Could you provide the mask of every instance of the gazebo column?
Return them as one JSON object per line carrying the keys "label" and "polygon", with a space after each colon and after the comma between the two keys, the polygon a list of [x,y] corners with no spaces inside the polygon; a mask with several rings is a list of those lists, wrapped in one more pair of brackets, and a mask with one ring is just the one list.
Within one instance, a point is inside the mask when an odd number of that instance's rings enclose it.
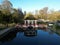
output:
{"label": "gazebo column", "polygon": [[31,20],[32,24],[33,26],[33,20]]}
{"label": "gazebo column", "polygon": [[35,25],[37,25],[37,20],[35,20]]}
{"label": "gazebo column", "polygon": [[26,22],[26,25],[28,25],[28,19]]}
{"label": "gazebo column", "polygon": [[32,20],[32,25],[34,28],[34,20]]}
{"label": "gazebo column", "polygon": [[26,20],[24,21],[25,23],[24,24],[26,25]]}
{"label": "gazebo column", "polygon": [[29,27],[29,22],[30,22],[28,19],[28,25]]}

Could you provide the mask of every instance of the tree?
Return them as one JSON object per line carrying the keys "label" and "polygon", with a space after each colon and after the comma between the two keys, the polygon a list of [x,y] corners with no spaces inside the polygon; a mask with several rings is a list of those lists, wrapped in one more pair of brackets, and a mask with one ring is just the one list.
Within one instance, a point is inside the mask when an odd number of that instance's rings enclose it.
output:
{"label": "tree", "polygon": [[39,14],[41,19],[47,19],[47,17],[48,7],[44,7],[43,9],[39,10]]}
{"label": "tree", "polygon": [[5,9],[3,10],[2,11],[2,15],[3,13],[2,17],[3,23],[7,25],[8,28],[8,23],[11,23],[12,19],[12,16],[9,10]]}
{"label": "tree", "polygon": [[22,11],[22,9],[18,9],[18,13],[20,17],[21,21],[22,20],[24,19],[24,15]]}
{"label": "tree", "polygon": [[33,15],[32,13],[29,13],[25,15],[24,19],[27,20],[35,20],[36,19]]}
{"label": "tree", "polygon": [[3,16],[1,9],[0,11],[0,23],[2,23],[2,14]]}
{"label": "tree", "polygon": [[14,22],[17,23],[23,23],[23,20],[24,16],[22,11],[18,9],[19,10],[15,9],[14,8],[14,12],[12,16]]}
{"label": "tree", "polygon": [[8,9],[11,13],[12,9],[12,5],[13,6],[11,2],[7,0],[4,0],[2,4],[2,9]]}

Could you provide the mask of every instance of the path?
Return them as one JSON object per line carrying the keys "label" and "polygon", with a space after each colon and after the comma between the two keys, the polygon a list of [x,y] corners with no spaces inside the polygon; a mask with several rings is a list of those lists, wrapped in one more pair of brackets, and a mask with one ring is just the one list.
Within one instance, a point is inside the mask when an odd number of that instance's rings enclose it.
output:
{"label": "path", "polygon": [[1,38],[6,34],[4,33],[9,33],[10,29],[12,31],[11,29],[14,29],[12,28],[6,28],[8,29],[1,30],[0,33],[0,38]]}

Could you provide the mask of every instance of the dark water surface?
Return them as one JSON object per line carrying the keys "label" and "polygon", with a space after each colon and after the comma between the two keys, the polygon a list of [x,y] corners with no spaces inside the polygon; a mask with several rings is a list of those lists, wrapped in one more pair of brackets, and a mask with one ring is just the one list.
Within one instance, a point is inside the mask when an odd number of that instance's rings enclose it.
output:
{"label": "dark water surface", "polygon": [[26,34],[28,33],[24,32],[19,32],[21,31],[18,32],[14,31],[16,32],[11,32],[1,39],[0,40],[0,45],[60,45],[60,36],[57,34],[49,30],[36,30],[35,33],[35,35],[30,36],[32,35],[28,36]]}

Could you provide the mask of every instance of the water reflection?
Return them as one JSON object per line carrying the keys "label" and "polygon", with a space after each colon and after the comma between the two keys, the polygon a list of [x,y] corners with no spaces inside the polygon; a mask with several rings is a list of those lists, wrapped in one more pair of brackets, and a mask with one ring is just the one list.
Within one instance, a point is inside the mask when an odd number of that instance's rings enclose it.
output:
{"label": "water reflection", "polygon": [[54,32],[60,36],[60,30],[57,30]]}
{"label": "water reflection", "polygon": [[13,31],[9,33],[0,39],[0,43],[2,43],[7,42],[12,40],[17,36],[15,35],[19,32],[20,34],[24,32],[24,36],[30,36],[28,37],[32,36],[30,37],[37,36],[37,30],[29,30],[31,31],[27,30],[26,31]]}
{"label": "water reflection", "polygon": [[0,39],[1,42],[5,42],[13,40],[16,36],[16,33],[18,32],[13,31],[9,33],[5,36]]}
{"label": "water reflection", "polygon": [[52,29],[51,27],[51,32],[53,32],[60,36],[60,29],[58,29],[54,27]]}
{"label": "water reflection", "polygon": [[33,36],[37,36],[37,30],[28,30],[24,31],[24,36],[30,36],[28,37]]}
{"label": "water reflection", "polygon": [[[54,44],[52,45],[56,44],[57,45],[57,43],[60,44],[60,38],[57,34],[50,30],[45,30],[39,29],[41,30],[31,30],[21,31],[23,32],[19,31],[15,31],[11,32],[2,38],[0,40],[0,45],[42,45],[42,44],[45,45],[49,45],[50,43],[50,45]],[[27,43],[28,43],[29,44],[27,44]]]}

